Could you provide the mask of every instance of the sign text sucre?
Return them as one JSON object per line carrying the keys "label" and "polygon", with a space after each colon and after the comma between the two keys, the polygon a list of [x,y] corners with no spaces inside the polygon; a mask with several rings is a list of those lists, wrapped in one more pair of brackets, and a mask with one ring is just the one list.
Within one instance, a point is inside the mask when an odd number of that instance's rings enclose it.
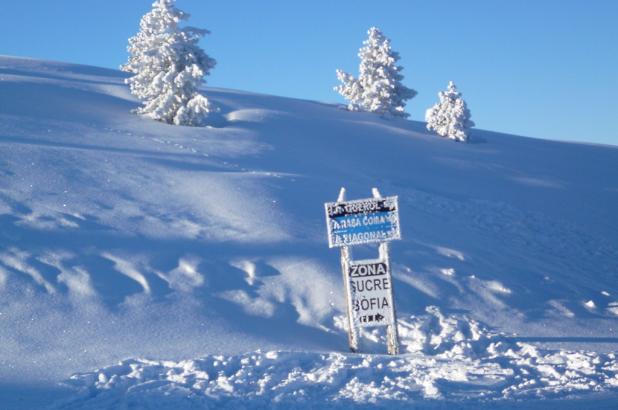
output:
{"label": "sign text sucre", "polygon": [[350,288],[352,303],[352,308],[355,321],[362,327],[369,326],[382,326],[390,324],[392,315],[391,313],[392,307],[391,285],[390,276],[387,263],[379,260],[373,261],[360,261],[352,262],[349,266],[349,272]]}

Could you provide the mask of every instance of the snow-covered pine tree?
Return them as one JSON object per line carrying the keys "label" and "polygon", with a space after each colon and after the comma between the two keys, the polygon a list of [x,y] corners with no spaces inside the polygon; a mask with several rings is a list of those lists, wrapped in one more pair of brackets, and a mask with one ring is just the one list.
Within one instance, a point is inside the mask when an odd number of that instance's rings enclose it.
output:
{"label": "snow-covered pine tree", "polygon": [[365,111],[405,118],[409,116],[405,111],[406,101],[412,98],[417,94],[415,90],[406,87],[402,84],[403,76],[401,72],[404,67],[397,65],[399,54],[391,49],[390,41],[377,27],[373,27],[368,30],[368,38],[364,41],[364,45],[359,51],[360,62],[358,79],[343,71],[337,69],[337,78],[343,83],[334,88],[349,102],[348,109],[354,111]]}
{"label": "snow-covered pine tree", "polygon": [[334,89],[348,101],[348,110],[353,111],[358,111],[362,109],[362,89],[360,86],[360,82],[353,76],[339,69],[336,71],[337,77],[342,84],[341,84]]}
{"label": "snow-covered pine tree", "polygon": [[449,81],[447,90],[438,93],[440,102],[429,108],[426,112],[427,129],[435,131],[438,135],[458,141],[467,141],[468,137],[467,130],[475,125],[471,118],[471,114],[467,106],[460,93],[453,82]]}
{"label": "snow-covered pine tree", "polygon": [[158,67],[153,67],[157,63],[162,63],[157,53],[157,46],[166,40],[169,33],[168,28],[173,27],[188,16],[180,10],[174,7],[174,1],[157,0],[152,6],[152,10],[145,14],[140,21],[140,31],[134,36],[130,38],[128,47],[129,59],[120,69],[135,75],[127,81],[133,94],[142,100],[147,98],[150,87],[157,72],[164,68],[163,64]]}
{"label": "snow-covered pine tree", "polygon": [[153,3],[152,10],[141,18],[140,32],[129,40],[128,50],[130,54],[129,60],[121,69],[134,74],[127,82],[133,95],[140,99],[143,104],[136,112],[144,116],[171,124],[202,126],[206,118],[214,109],[205,97],[199,93],[199,88],[204,82],[204,78],[217,63],[199,47],[198,42],[209,31],[190,27],[179,27],[180,22],[188,20],[189,15],[175,7],[175,0],[158,0]]}

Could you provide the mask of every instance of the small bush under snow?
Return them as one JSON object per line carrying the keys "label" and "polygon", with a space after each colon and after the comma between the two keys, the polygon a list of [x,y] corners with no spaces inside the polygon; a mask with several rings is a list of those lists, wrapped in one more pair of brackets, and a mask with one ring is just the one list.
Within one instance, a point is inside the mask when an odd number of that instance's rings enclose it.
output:
{"label": "small bush under snow", "polygon": [[466,103],[461,96],[454,83],[450,81],[446,91],[439,93],[439,102],[426,111],[427,129],[435,131],[440,136],[459,141],[467,141],[468,137],[467,130],[475,125],[470,119],[471,115]]}

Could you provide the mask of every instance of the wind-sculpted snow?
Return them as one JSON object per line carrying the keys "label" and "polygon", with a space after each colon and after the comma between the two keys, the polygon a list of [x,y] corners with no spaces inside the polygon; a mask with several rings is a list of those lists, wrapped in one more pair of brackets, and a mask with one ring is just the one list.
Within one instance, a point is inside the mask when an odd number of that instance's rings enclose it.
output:
{"label": "wind-sculpted snow", "polygon": [[[218,354],[233,364],[257,351],[278,351],[278,359],[271,359],[273,382],[292,373],[297,360],[307,372],[341,362],[360,367],[355,377],[366,385],[374,373],[376,389],[394,389],[373,366],[362,368],[363,359],[408,368],[401,397],[425,401],[421,376],[431,377],[441,404],[484,397],[504,401],[533,398],[537,387],[543,397],[553,397],[548,379],[556,383],[556,406],[563,408],[567,392],[581,374],[588,404],[611,386],[611,354],[618,350],[618,151],[617,147],[561,143],[472,130],[468,144],[456,144],[427,133],[424,124],[346,110],[335,105],[228,90],[207,89],[208,96],[222,110],[216,127],[174,127],[131,114],[137,106],[118,71],[68,64],[0,57],[0,408],[40,408],[43,403],[33,403],[32,385],[55,394],[59,380],[130,358],[177,361],[201,357],[208,364]],[[371,187],[399,198],[402,240],[391,243],[394,299],[407,354],[399,358],[345,355],[348,340],[341,326],[345,310],[338,250],[328,249],[323,203],[334,201],[342,185],[351,199],[371,197]],[[444,389],[442,376],[431,376],[431,362],[445,373],[450,359],[471,381]],[[384,353],[380,331],[364,333],[363,353]],[[339,371],[340,381],[328,386],[324,399],[335,399],[354,378]],[[376,258],[377,248],[359,246],[352,251],[354,259]],[[492,370],[499,383],[478,382],[473,369]],[[467,328],[460,319],[449,326],[454,314],[470,318]],[[159,383],[144,380],[140,388],[148,391]],[[542,375],[549,367],[562,376]],[[322,397],[320,387],[305,394]],[[425,317],[427,306],[436,306],[436,311]]]}
{"label": "wind-sculpted snow", "polygon": [[71,401],[57,404],[57,409],[138,408],[146,409],[201,408],[348,408],[365,405],[380,408],[434,408],[440,405],[470,408],[496,408],[510,402],[527,398],[546,399],[585,397],[591,392],[618,391],[618,360],[615,354],[541,349],[491,332],[470,318],[443,315],[437,307],[429,307],[427,314],[399,321],[403,345],[409,352],[398,357],[360,354],[261,351],[240,355],[214,355],[194,360],[172,361],[139,359],[126,361],[93,372],[74,375],[66,382],[77,394]]}

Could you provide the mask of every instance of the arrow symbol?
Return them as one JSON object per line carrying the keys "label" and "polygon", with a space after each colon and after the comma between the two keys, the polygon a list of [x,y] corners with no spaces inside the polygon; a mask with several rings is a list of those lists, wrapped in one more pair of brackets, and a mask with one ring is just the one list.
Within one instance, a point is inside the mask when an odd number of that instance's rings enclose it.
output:
{"label": "arrow symbol", "polygon": [[380,314],[378,314],[376,315],[375,316],[376,321],[382,321],[382,319],[386,318]]}

